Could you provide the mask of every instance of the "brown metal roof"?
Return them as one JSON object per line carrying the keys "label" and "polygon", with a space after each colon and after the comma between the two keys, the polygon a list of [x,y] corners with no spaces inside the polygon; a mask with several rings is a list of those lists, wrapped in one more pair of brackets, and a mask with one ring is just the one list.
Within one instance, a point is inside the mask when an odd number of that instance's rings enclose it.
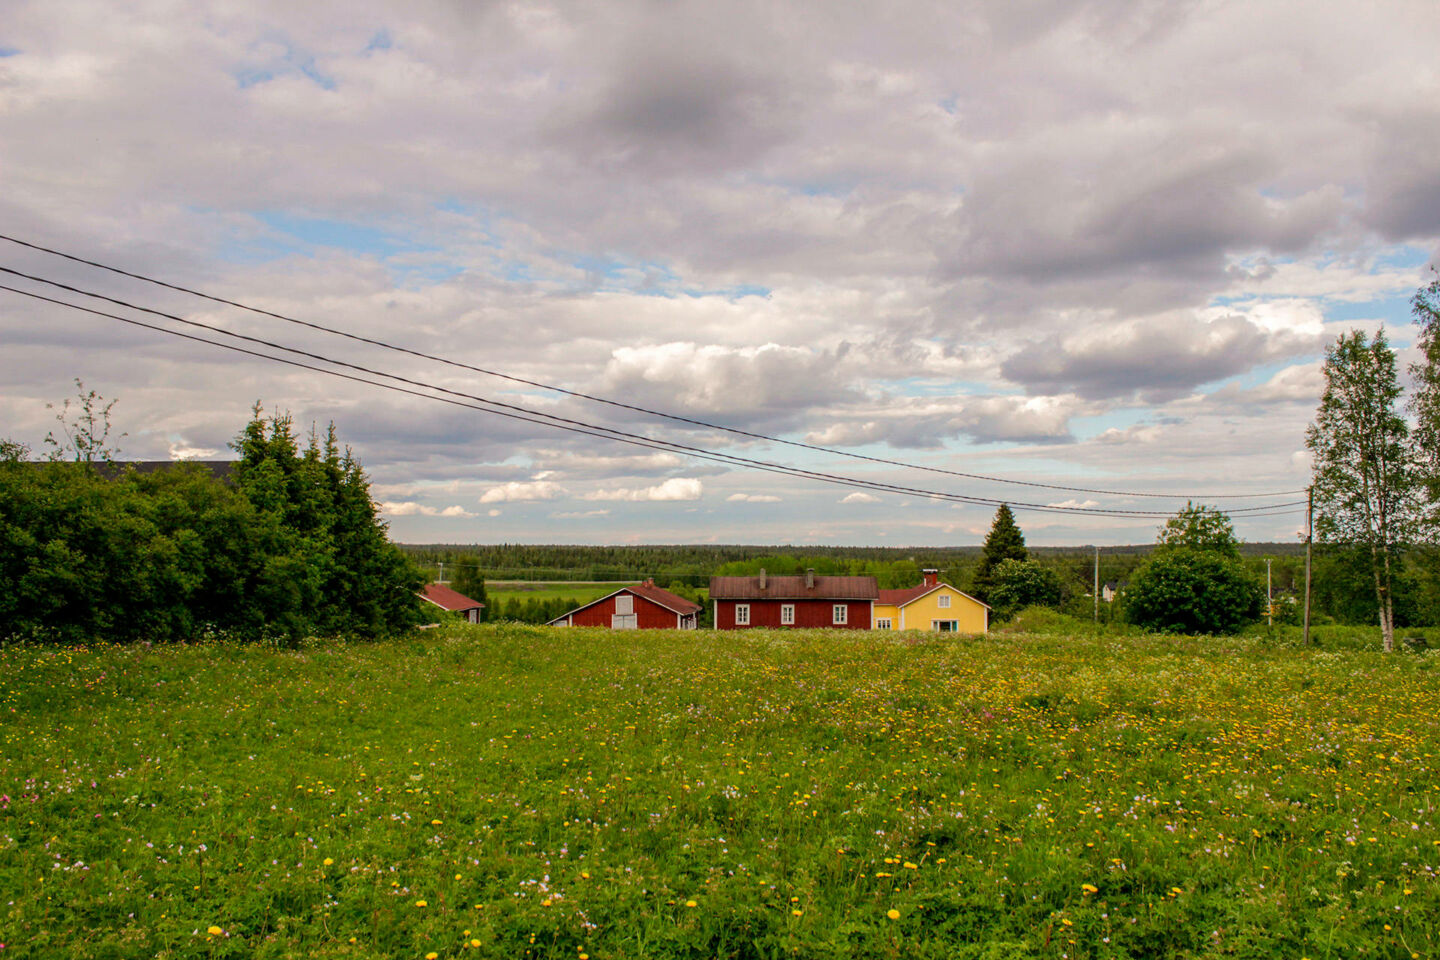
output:
{"label": "brown metal roof", "polygon": [[626,588],[632,592],[662,606],[681,614],[688,615],[698,613],[701,609],[700,604],[685,599],[669,591],[654,585],[653,582],[648,581]]}
{"label": "brown metal roof", "polygon": [[467,610],[483,608],[485,604],[473,600],[442,584],[432,583],[425,586],[421,594],[422,598],[447,610],[463,612]]}
{"label": "brown metal roof", "polygon": [[876,600],[878,595],[876,578],[869,576],[814,576],[814,586],[806,588],[806,576],[767,576],[764,590],[760,586],[760,577],[711,577],[709,591],[711,599],[823,599]]}
{"label": "brown metal roof", "polygon": [[947,589],[960,596],[964,597],[990,609],[989,605],[984,603],[976,598],[945,583],[941,582],[931,586],[923,584],[909,588],[886,590],[879,591],[878,602],[885,605],[903,606],[919,598],[941,589]]}

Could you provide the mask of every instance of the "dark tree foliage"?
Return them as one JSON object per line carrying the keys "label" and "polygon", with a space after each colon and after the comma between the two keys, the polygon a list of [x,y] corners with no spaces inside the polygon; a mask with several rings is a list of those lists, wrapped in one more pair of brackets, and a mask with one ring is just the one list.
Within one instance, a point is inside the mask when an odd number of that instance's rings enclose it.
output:
{"label": "dark tree foliage", "polygon": [[1032,606],[1056,607],[1061,603],[1062,591],[1060,578],[1053,569],[1036,560],[1023,560],[1007,559],[1000,563],[994,574],[994,583],[989,600],[996,621],[1008,620],[1025,607]]}
{"label": "dark tree foliage", "polygon": [[969,593],[989,603],[991,590],[995,587],[997,569],[1006,560],[1026,561],[1028,557],[1024,536],[1017,524],[1008,504],[1002,504],[997,511],[982,548],[982,556],[971,581]]}
{"label": "dark tree foliage", "polygon": [[285,417],[263,422],[258,411],[235,445],[242,455],[233,484],[222,482],[201,466],[182,464],[146,475],[96,456],[76,462],[26,462],[20,447],[11,443],[0,463],[0,640],[163,642],[222,635],[245,639],[298,639],[308,636],[376,637],[393,634],[418,622],[420,574],[386,538],[384,525],[376,517],[363,471],[350,454],[340,455],[332,433],[301,452]]}
{"label": "dark tree foliage", "polygon": [[1440,277],[1417,292],[1412,300],[1412,316],[1421,329],[1415,344],[1421,358],[1410,366],[1414,387],[1408,407],[1415,418],[1414,442],[1423,485],[1430,505],[1428,534],[1433,540],[1440,525]]}
{"label": "dark tree foliage", "polygon": [[469,560],[463,560],[454,564],[453,572],[448,585],[458,593],[486,606],[479,612],[481,621],[492,619],[484,573],[477,563]]}

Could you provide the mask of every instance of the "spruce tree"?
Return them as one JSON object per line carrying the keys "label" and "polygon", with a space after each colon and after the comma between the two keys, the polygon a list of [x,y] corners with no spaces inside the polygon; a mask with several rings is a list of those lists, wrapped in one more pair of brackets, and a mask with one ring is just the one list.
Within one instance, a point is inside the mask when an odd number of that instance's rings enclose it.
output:
{"label": "spruce tree", "polygon": [[1003,561],[1011,559],[1021,561],[1029,559],[1024,536],[1017,524],[1008,504],[1002,504],[997,511],[991,528],[983,545],[983,554],[971,584],[971,593],[982,601],[987,600],[989,594],[995,585],[995,578],[998,568]]}

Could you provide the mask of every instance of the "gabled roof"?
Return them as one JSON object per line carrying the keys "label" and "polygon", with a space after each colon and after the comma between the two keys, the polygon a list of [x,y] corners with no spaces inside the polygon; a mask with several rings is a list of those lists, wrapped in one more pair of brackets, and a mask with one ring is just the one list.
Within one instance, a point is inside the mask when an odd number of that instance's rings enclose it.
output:
{"label": "gabled roof", "polygon": [[623,587],[609,594],[581,605],[549,621],[547,625],[569,618],[576,613],[603,602],[622,593],[629,593],[646,599],[681,615],[687,616],[699,613],[702,608],[700,604],[685,599],[667,590],[662,589],[648,581],[643,583]]}
{"label": "gabled roof", "polygon": [[927,586],[923,584],[909,588],[886,590],[880,590],[877,603],[898,606],[903,606],[913,602],[935,591],[943,588],[964,597],[989,609],[989,605],[945,583],[938,583],[933,586]]}
{"label": "gabled roof", "polygon": [[473,600],[442,584],[433,583],[425,585],[421,593],[422,598],[447,610],[463,612],[467,610],[483,608],[485,604]]}
{"label": "gabled roof", "polygon": [[767,576],[764,589],[760,585],[760,577],[711,577],[709,592],[711,600],[773,599],[876,600],[878,593],[875,578],[870,576],[817,576],[813,578],[813,586],[806,587],[806,576]]}

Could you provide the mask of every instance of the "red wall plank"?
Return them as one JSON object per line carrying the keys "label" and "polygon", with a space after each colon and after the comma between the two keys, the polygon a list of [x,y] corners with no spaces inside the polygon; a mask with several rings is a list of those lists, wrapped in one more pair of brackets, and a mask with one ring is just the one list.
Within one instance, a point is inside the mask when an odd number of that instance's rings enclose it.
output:
{"label": "red wall plank", "polygon": [[[716,629],[745,629],[735,624],[735,605],[748,602],[751,608],[749,627],[783,628],[780,620],[782,603],[793,603],[795,607],[795,628],[871,629],[871,601],[842,601],[799,599],[792,601],[763,599],[746,601],[726,600],[716,601]],[[847,623],[839,626],[833,623],[833,607],[837,604],[847,605]]]}
{"label": "red wall plank", "polygon": [[[677,613],[636,594],[625,593],[624,595],[633,597],[633,609],[637,616],[638,627],[642,629],[677,629]],[[571,617],[572,626],[590,626],[611,627],[617,596],[611,597],[575,612]]]}

